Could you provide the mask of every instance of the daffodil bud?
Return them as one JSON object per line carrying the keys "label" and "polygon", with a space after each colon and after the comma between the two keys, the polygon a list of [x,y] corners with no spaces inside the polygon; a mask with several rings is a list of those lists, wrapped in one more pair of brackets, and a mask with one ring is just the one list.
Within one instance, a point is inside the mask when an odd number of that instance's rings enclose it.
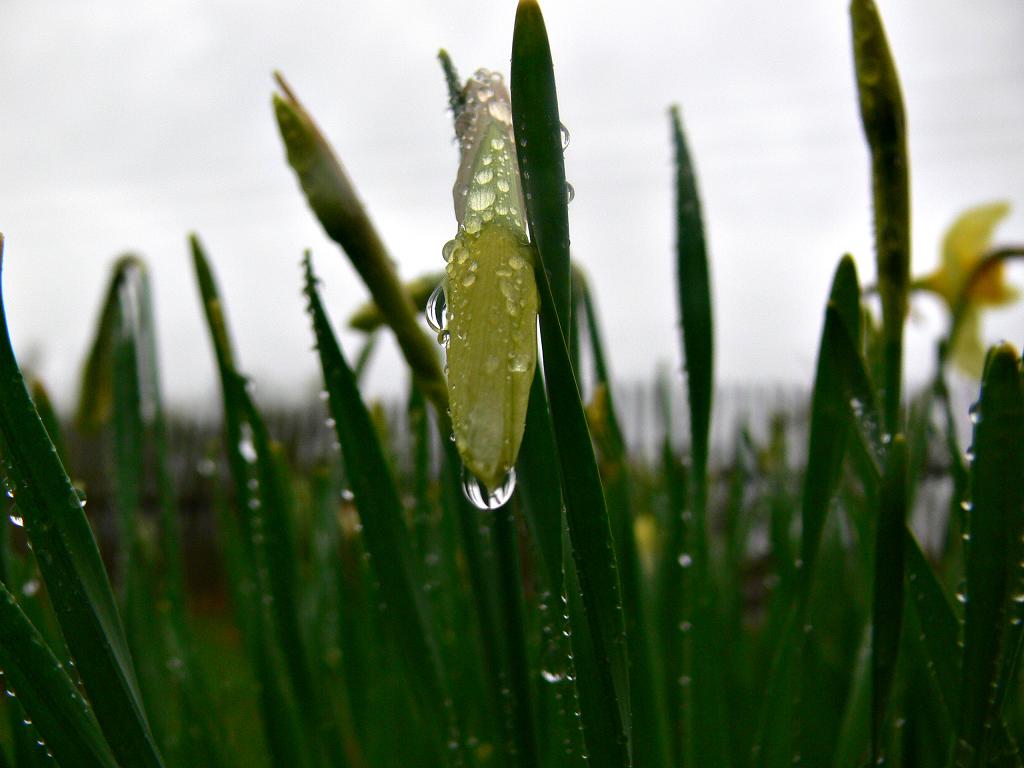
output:
{"label": "daffodil bud", "polygon": [[491,493],[500,487],[515,462],[523,436],[529,393],[537,359],[536,325],[538,298],[533,268],[533,250],[528,241],[523,194],[517,164],[509,95],[500,74],[479,69],[464,87],[465,105],[455,123],[462,158],[453,191],[458,233],[442,248],[446,264],[445,293],[446,300],[447,382],[455,442],[464,464]]}

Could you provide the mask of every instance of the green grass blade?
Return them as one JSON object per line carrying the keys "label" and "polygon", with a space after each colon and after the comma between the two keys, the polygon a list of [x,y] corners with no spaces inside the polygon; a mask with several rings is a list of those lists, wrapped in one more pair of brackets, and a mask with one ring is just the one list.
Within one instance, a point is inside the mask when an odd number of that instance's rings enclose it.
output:
{"label": "green grass blade", "polygon": [[907,297],[910,281],[910,201],[906,136],[906,122],[899,80],[878,11],[873,0],[851,0],[851,15],[854,55],[861,116],[864,132],[870,149],[878,290],[882,302],[884,374],[883,388],[885,427],[888,432],[896,433],[901,397],[903,325],[907,309]]}
{"label": "green grass blade", "polygon": [[725,765],[728,761],[726,728],[721,691],[721,679],[725,647],[718,633],[718,619],[709,552],[707,516],[708,476],[707,470],[714,381],[713,372],[713,320],[708,260],[701,209],[692,160],[688,151],[678,108],[671,109],[672,134],[676,157],[676,273],[690,417],[692,467],[689,510],[693,518],[692,532],[684,554],[693,558],[693,566],[686,571],[684,589],[693,593],[693,599],[684,601],[683,625],[692,627],[683,639],[685,645],[683,679],[691,681],[683,695],[683,705],[690,711],[684,718],[691,721],[690,733],[684,736],[694,759]]}
{"label": "green grass blade", "polygon": [[114,276],[109,283],[90,349],[83,367],[80,382],[76,415],[76,424],[84,432],[94,431],[110,420],[113,403],[113,373],[112,362],[118,306],[117,296],[119,289],[118,271],[115,267]]}
{"label": "green grass blade", "polygon": [[603,417],[597,442],[602,454],[602,473],[616,541],[624,601],[623,607],[627,633],[630,638],[630,686],[633,727],[634,761],[643,766],[667,766],[671,764],[666,704],[662,682],[663,671],[651,627],[652,623],[634,531],[635,513],[633,506],[627,451],[616,408],[594,298],[581,272],[577,271],[572,288],[580,294],[580,303],[594,367],[594,377],[602,403],[601,412]]}
{"label": "green grass blade", "polygon": [[[154,313],[148,273],[142,261],[131,255],[120,258],[115,266],[96,335],[87,360],[78,411],[79,424],[94,430],[112,417],[114,428],[115,501],[121,516],[122,551],[125,555],[128,608],[126,622],[133,653],[139,661],[140,683],[157,730],[157,715],[171,704],[169,692],[180,688],[182,712],[170,719],[193,723],[188,728],[178,727],[173,742],[184,743],[200,740],[204,765],[224,765],[217,717],[207,711],[208,689],[192,649],[194,642],[185,614],[185,592],[180,525],[174,485],[170,474],[166,427],[160,381]],[[151,460],[160,514],[159,562],[138,563],[136,523],[147,474],[146,456]],[[101,391],[105,380],[111,399],[102,406],[96,394]],[[167,665],[173,658],[175,669],[172,676]]]}
{"label": "green grass blade", "polygon": [[882,431],[875,390],[862,357],[845,319],[839,308],[830,304],[826,311],[823,347],[830,350],[834,369],[838,376],[843,395],[846,400],[856,435],[875,479],[881,478],[885,461],[885,445],[882,439]]}
{"label": "green grass blade", "polygon": [[871,727],[871,639],[870,625],[865,627],[859,647],[855,664],[850,675],[851,679],[840,730],[837,740],[833,764],[836,768],[861,768],[868,764]]}
{"label": "green grass blade", "polygon": [[92,699],[96,715],[119,762],[152,768],[163,764],[151,734],[142,705],[125,636],[99,552],[80,500],[66,473],[27,392],[11,346],[3,302],[0,293],[0,439],[7,472],[23,514],[27,531],[67,643],[78,665],[79,673]]}
{"label": "green grass blade", "polygon": [[511,92],[514,129],[532,242],[540,251],[559,323],[565,332],[569,332],[572,301],[567,196],[561,129],[550,47],[542,13],[536,0],[521,0],[517,8],[512,47],[511,72]]}
{"label": "green grass blade", "polygon": [[880,505],[875,542],[872,627],[872,746],[873,760],[881,758],[884,721],[893,683],[899,650],[904,603],[904,537],[907,512],[907,445],[903,434],[897,434],[890,445],[880,490]]}
{"label": "green grass blade", "polygon": [[593,675],[602,686],[601,712],[584,712],[584,718],[591,717],[601,722],[600,731],[611,743],[601,748],[588,745],[592,754],[607,755],[612,764],[627,764],[628,758],[628,658],[617,568],[606,505],[585,415],[571,367],[568,351],[556,318],[553,299],[542,273],[538,270],[541,301],[541,332],[544,345],[544,364],[568,528],[585,610],[586,626],[574,628],[574,632],[587,631],[594,650],[595,668],[587,669],[578,665],[578,675]]}
{"label": "green grass blade", "polygon": [[[801,604],[805,609],[808,603],[817,554],[829,504],[838,483],[846,448],[849,420],[849,403],[841,386],[835,366],[835,351],[828,347],[833,337],[823,331],[819,352],[811,408],[810,431],[802,500],[801,553],[802,568],[800,594]],[[853,259],[846,255],[841,261],[834,276],[829,302],[836,310],[834,318],[844,323],[851,339],[859,339],[859,288]]]}
{"label": "green grass blade", "polygon": [[[301,645],[289,631],[287,614],[294,610],[294,599],[281,589],[288,577],[281,572],[288,568],[287,541],[275,540],[285,526],[282,503],[268,437],[246,387],[245,379],[238,373],[216,282],[198,238],[192,235],[191,246],[203,307],[213,344],[222,385],[228,465],[234,483],[241,545],[238,549],[243,583],[236,592],[241,602],[236,607],[246,636],[247,650],[261,683],[260,700],[268,745],[275,763],[314,764],[317,744],[310,742],[313,724],[299,707],[305,702],[307,715],[310,702],[298,698],[296,688],[296,667],[302,663]],[[280,605],[282,599],[293,604]]]}
{"label": "green grass blade", "polygon": [[516,528],[511,504],[507,504],[495,511],[494,532],[497,560],[496,565],[499,583],[501,626],[506,651],[509,680],[508,706],[511,710],[511,720],[514,732],[515,764],[527,768],[540,765],[533,685],[527,655],[527,641],[524,623],[523,585],[519,560],[519,551]]}
{"label": "green grass blade", "polygon": [[986,765],[990,728],[999,714],[993,707],[1000,694],[999,687],[1008,683],[999,674],[1007,651],[1009,621],[1016,607],[1013,603],[1018,585],[1021,525],[1024,520],[1024,485],[1007,480],[1024,476],[1024,404],[1017,351],[1006,343],[989,351],[974,426],[974,460],[971,470],[971,510],[968,515],[970,537],[966,559],[967,595],[965,614],[961,704],[956,759],[958,765],[975,767]]}
{"label": "green grass blade", "polygon": [[709,435],[713,393],[713,322],[708,261],[700,203],[692,161],[689,154],[678,108],[671,109],[672,132],[676,156],[676,196],[677,280],[689,405],[693,462],[691,486],[693,490],[697,543],[702,551],[695,554],[705,555],[704,508],[706,504],[706,477]]}
{"label": "green grass blade", "polygon": [[116,768],[117,763],[87,702],[78,692],[73,682],[4,585],[0,584],[0,668],[4,670],[7,690],[16,692],[18,700],[50,751],[61,764],[69,766]]}
{"label": "green grass blade", "polygon": [[357,389],[353,375],[341,352],[320,299],[308,253],[305,262],[307,295],[331,412],[362,524],[363,535],[387,610],[387,616],[402,653],[404,668],[424,719],[433,723],[439,749],[443,749],[450,735],[449,713],[445,709],[447,694],[432,622],[418,576],[414,570],[400,501],[390,465],[385,457],[368,412]]}
{"label": "green grass blade", "polygon": [[927,668],[934,678],[951,724],[956,723],[959,716],[960,674],[959,623],[938,579],[913,534],[908,530],[905,535],[907,580],[908,595],[915,609],[921,632],[918,640],[923,644],[928,662]]}
{"label": "green grass blade", "polygon": [[46,387],[39,378],[33,378],[29,384],[30,395],[42,422],[57,452],[58,457],[63,465],[67,465],[67,452],[60,420]]}
{"label": "green grass blade", "polygon": [[549,407],[544,389],[543,376],[538,368],[532,382],[525,429],[517,466],[517,474],[527,523],[536,542],[547,577],[549,591],[555,595],[561,595],[563,582],[562,558],[563,518],[561,494],[551,491],[559,487],[557,454]]}
{"label": "green grass blade", "polygon": [[578,676],[593,676],[603,693],[594,703],[600,707],[582,713],[597,726],[588,732],[601,734],[606,743],[587,746],[592,756],[613,765],[629,765],[630,735],[628,660],[620,588],[605,499],[583,407],[572,367],[562,317],[568,318],[570,303],[567,216],[563,158],[549,47],[540,9],[534,0],[523,0],[518,7],[513,45],[512,100],[518,159],[528,203],[529,226],[539,253],[537,275],[545,375],[573,555],[582,592],[586,626],[573,628],[576,633],[587,631],[594,650],[594,665],[578,666]]}

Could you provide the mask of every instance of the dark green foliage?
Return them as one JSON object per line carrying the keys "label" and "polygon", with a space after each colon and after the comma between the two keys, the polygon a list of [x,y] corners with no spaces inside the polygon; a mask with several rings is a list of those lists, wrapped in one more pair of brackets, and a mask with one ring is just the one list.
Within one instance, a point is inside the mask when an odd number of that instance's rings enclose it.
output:
{"label": "dark green foliage", "polygon": [[[463,472],[451,434],[440,356],[332,148],[282,80],[273,106],[289,160],[315,215],[353,263],[376,302],[375,323],[393,330],[411,376],[401,411],[366,400],[359,386],[380,332],[374,329],[350,365],[333,331],[307,254],[302,275],[323,381],[323,434],[334,446],[311,459],[289,454],[239,365],[211,265],[196,236],[189,244],[222,392],[223,435],[202,450],[201,502],[186,501],[162,399],[151,292],[143,260],[130,256],[116,262],[83,372],[75,429],[65,430],[40,384],[24,387],[0,302],[0,457],[5,491],[0,539],[0,670],[0,768],[272,767],[663,768],[904,765],[926,768],[1020,766],[1024,711],[1019,665],[1024,635],[1024,391],[1019,352],[1005,343],[989,352],[966,462],[956,436],[957,414],[944,379],[945,339],[932,385],[903,404],[902,331],[909,286],[909,225],[905,127],[898,81],[877,11],[869,0],[853,0],[854,52],[863,122],[871,151],[881,327],[866,308],[852,257],[840,259],[825,307],[809,412],[753,413],[736,425],[727,445],[712,445],[713,335],[710,264],[693,166],[678,111],[673,110],[676,249],[665,243],[666,275],[676,270],[685,383],[658,381],[658,455],[634,449],[584,269],[569,261],[565,176],[551,49],[537,2],[519,4],[512,48],[512,106],[539,292],[543,364],[533,380],[514,496],[500,509],[481,511],[463,494]],[[75,484],[73,438],[104,456],[111,493],[85,507]],[[197,520],[216,530],[201,577],[188,572]],[[441,51],[449,105],[457,119],[463,90],[450,57]],[[921,508],[938,498],[941,536],[922,528]],[[688,433],[674,433],[672,400],[683,395]],[[212,606],[197,578],[212,579]]]}

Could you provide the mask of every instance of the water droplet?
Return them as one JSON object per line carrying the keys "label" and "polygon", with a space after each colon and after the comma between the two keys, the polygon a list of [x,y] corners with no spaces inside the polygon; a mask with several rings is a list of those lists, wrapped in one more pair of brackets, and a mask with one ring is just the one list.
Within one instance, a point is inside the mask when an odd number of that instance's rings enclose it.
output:
{"label": "water droplet", "polygon": [[570,141],[570,133],[568,129],[565,125],[560,123],[560,133],[561,145],[563,152],[568,148]]}
{"label": "water droplet", "polygon": [[518,355],[514,355],[510,358],[508,367],[510,372],[515,373],[525,373],[529,368],[530,359],[528,355],[522,354]]}
{"label": "water droplet", "polygon": [[505,100],[493,100],[488,106],[488,111],[491,117],[507,125],[511,125],[512,121],[512,117],[509,105]]}
{"label": "water droplet", "polygon": [[975,458],[975,452],[973,444],[968,446],[965,452],[965,458],[968,463],[973,463]]}
{"label": "water droplet", "polygon": [[9,515],[9,519],[12,524],[19,528],[24,527],[24,522],[23,517],[19,514],[13,512]]}
{"label": "water droplet", "polygon": [[426,304],[425,313],[426,320],[430,328],[436,333],[443,331],[446,327],[446,319],[445,315],[446,305],[446,295],[444,289],[444,284],[442,281],[434,290],[431,294]]}
{"label": "water droplet", "polygon": [[691,555],[687,553],[683,553],[679,555],[677,561],[681,568],[690,568],[693,564],[693,559]]}
{"label": "water droplet", "polygon": [[464,276],[461,283],[464,287],[469,287],[475,282],[476,278],[475,272],[470,272]]}
{"label": "water droplet", "polygon": [[567,182],[566,187],[567,203],[571,203],[574,199],[575,195],[575,191],[573,185]]}
{"label": "water droplet", "polygon": [[510,184],[508,180],[504,178],[499,178],[496,184],[497,187],[500,192],[505,193],[510,192]]}
{"label": "water droplet", "polygon": [[484,168],[476,173],[474,180],[479,184],[487,184],[491,182],[494,176],[493,170],[489,168]]}
{"label": "water droplet", "polygon": [[251,425],[247,423],[242,423],[240,430],[241,433],[238,445],[239,452],[244,460],[248,463],[254,463],[257,459],[257,455],[253,441],[253,435]]}
{"label": "water droplet", "polygon": [[354,494],[352,490],[345,488],[340,492],[340,496],[343,501],[348,502],[352,502],[354,499]]}
{"label": "water droplet", "polygon": [[38,593],[41,586],[39,579],[32,578],[25,582],[22,587],[22,594],[26,597],[30,598],[34,596]]}
{"label": "water droplet", "polygon": [[960,507],[964,513],[970,513],[973,509],[973,504],[970,500],[966,499],[960,502]]}
{"label": "water droplet", "polygon": [[481,230],[481,220],[475,216],[468,216],[463,225],[465,232],[469,234],[475,234]]}
{"label": "water droplet", "polygon": [[980,401],[976,401],[970,405],[968,412],[971,423],[976,425],[980,422],[981,418]]}
{"label": "water droplet", "polygon": [[468,197],[467,204],[470,209],[476,211],[483,211],[493,205],[496,198],[496,192],[491,186],[478,186],[474,185],[471,189]]}
{"label": "water droplet", "polygon": [[491,147],[496,150],[502,150],[504,147],[504,139],[500,137],[496,137],[491,139]]}
{"label": "water droplet", "polygon": [[511,497],[515,489],[516,481],[515,469],[511,468],[506,475],[501,485],[492,493],[469,471],[463,468],[463,491],[466,498],[477,508],[481,510],[496,510],[503,506]]}

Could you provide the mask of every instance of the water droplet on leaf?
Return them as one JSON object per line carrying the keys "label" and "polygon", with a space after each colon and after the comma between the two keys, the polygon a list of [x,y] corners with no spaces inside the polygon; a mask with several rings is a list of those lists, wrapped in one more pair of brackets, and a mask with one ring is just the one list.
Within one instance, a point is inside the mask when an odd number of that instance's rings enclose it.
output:
{"label": "water droplet on leaf", "polygon": [[509,470],[500,486],[492,493],[470,472],[464,468],[462,486],[465,497],[477,508],[481,510],[495,510],[501,508],[511,497],[516,487],[516,475],[514,467]]}

